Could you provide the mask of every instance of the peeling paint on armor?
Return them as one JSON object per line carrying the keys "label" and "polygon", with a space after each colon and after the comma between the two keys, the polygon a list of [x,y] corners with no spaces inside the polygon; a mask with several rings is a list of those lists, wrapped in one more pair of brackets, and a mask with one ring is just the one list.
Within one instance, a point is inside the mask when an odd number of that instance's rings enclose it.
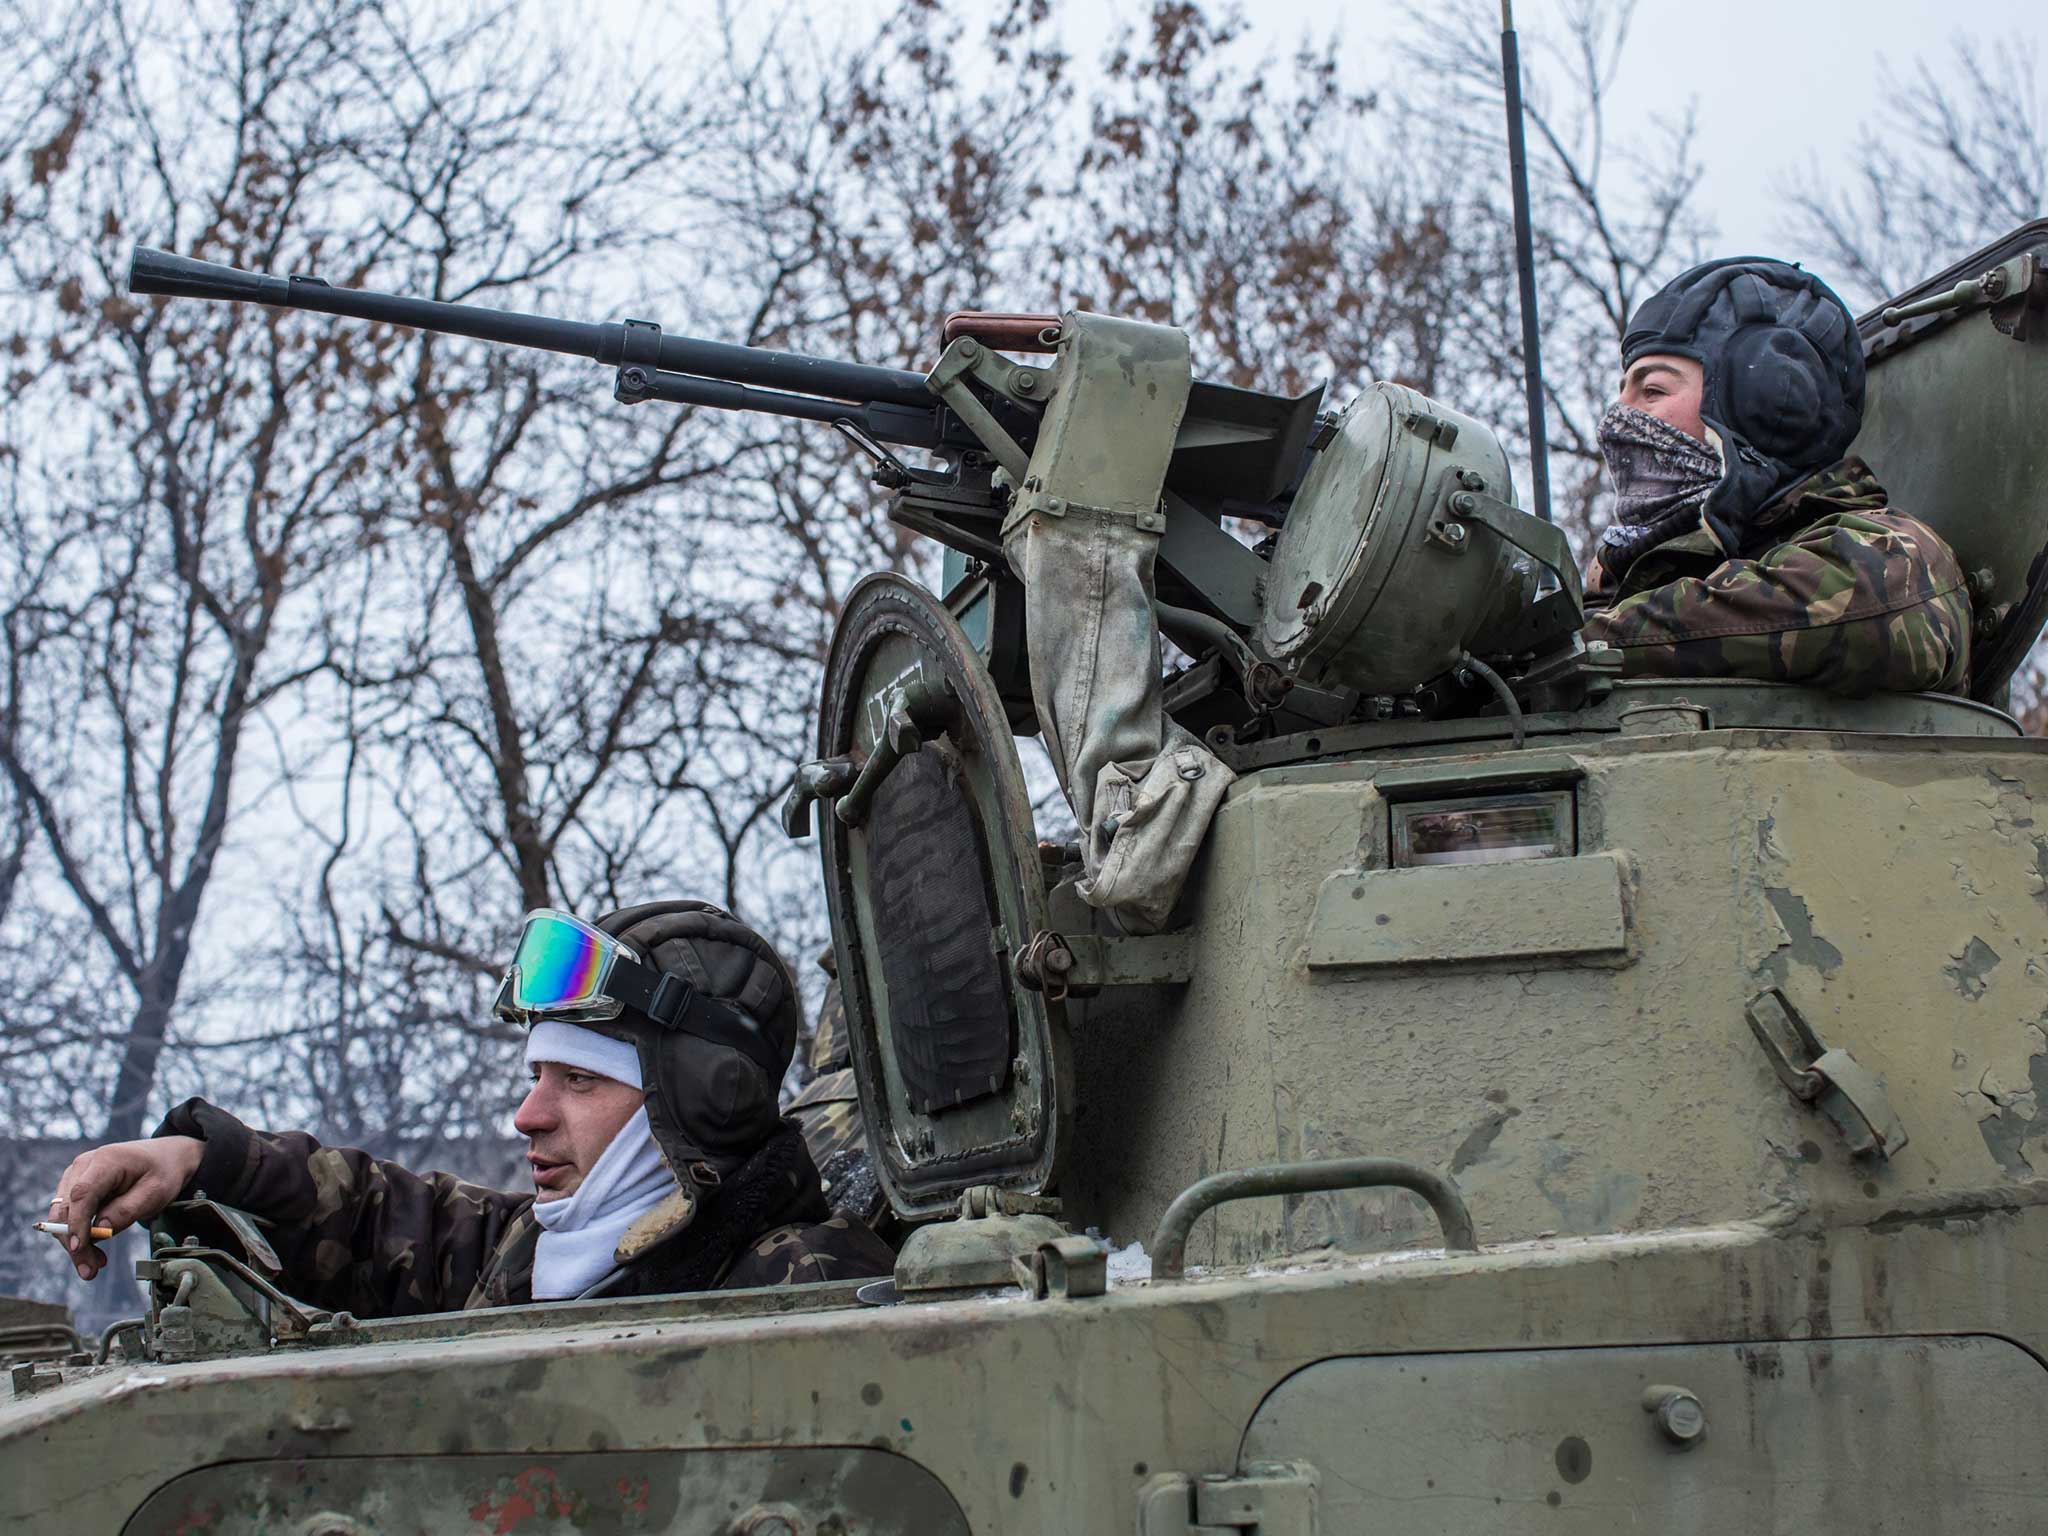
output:
{"label": "peeling paint on armor", "polygon": [[[1832,976],[1842,963],[1842,952],[1816,932],[1807,904],[1801,896],[1781,886],[1767,886],[1764,894],[1787,934],[1786,950],[1791,960],[1819,971],[1824,977]],[[1782,985],[1787,978],[1781,957],[1772,956],[1772,969],[1776,980]]]}
{"label": "peeling paint on armor", "polygon": [[1999,953],[1979,937],[1973,936],[1964,948],[1954,954],[1953,963],[1943,967],[1944,974],[1949,977],[1957,993],[1970,1002],[1978,1002],[1987,991],[1989,974],[2002,962]]}

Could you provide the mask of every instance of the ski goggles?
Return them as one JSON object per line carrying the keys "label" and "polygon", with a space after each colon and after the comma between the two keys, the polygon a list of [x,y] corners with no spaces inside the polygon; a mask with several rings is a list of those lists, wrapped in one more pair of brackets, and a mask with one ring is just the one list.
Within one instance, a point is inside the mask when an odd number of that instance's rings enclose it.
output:
{"label": "ski goggles", "polygon": [[687,979],[647,965],[631,947],[568,913],[542,908],[526,915],[515,952],[493,1003],[493,1013],[508,1022],[530,1026],[542,1018],[574,1023],[614,1020],[630,1009],[664,1028],[673,1028],[744,1053],[778,1082],[785,1067],[751,1019],[737,1008],[698,992]]}
{"label": "ski goggles", "polygon": [[641,964],[638,954],[618,940],[568,913],[544,909],[529,913],[522,924],[519,940],[493,1006],[495,1014],[508,1021],[529,1024],[544,1017],[569,1022],[615,1019],[632,1000],[625,993],[645,993],[651,1001],[653,971]]}

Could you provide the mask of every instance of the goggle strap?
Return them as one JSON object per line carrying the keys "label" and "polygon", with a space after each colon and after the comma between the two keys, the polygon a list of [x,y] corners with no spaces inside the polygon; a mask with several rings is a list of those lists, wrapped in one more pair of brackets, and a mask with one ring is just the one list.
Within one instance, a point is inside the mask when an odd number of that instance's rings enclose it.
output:
{"label": "goggle strap", "polygon": [[767,1041],[744,1013],[724,1002],[702,995],[687,979],[637,963],[622,953],[616,956],[605,986],[605,993],[665,1028],[673,1028],[706,1041],[738,1050],[761,1067],[771,1080],[779,1084],[782,1069]]}

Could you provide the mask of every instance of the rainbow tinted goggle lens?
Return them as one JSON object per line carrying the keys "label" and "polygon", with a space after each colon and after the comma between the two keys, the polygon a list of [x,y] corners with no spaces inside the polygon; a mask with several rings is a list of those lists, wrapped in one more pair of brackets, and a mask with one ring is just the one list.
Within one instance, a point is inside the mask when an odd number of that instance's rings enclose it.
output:
{"label": "rainbow tinted goggle lens", "polygon": [[530,1023],[540,1018],[601,1020],[618,1017],[627,999],[608,987],[621,963],[640,970],[638,956],[617,940],[569,914],[552,910],[538,910],[526,916],[513,959],[499,990],[493,1012],[511,1022]]}
{"label": "rainbow tinted goggle lens", "polygon": [[778,1084],[788,1064],[787,1054],[779,1055],[749,1015],[725,1001],[702,994],[685,978],[644,963],[632,948],[570,914],[545,908],[527,914],[512,961],[493,1004],[497,1017],[524,1026],[545,1019],[579,1022],[610,1021],[629,1011],[659,1026],[742,1052]]}

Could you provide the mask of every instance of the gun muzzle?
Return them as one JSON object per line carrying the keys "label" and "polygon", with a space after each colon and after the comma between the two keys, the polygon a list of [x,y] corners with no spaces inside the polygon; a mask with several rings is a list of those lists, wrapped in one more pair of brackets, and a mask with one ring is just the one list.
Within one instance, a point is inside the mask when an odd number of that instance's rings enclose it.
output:
{"label": "gun muzzle", "polygon": [[127,287],[132,294],[285,304],[289,300],[290,280],[187,257],[152,248],[137,246],[132,255]]}

